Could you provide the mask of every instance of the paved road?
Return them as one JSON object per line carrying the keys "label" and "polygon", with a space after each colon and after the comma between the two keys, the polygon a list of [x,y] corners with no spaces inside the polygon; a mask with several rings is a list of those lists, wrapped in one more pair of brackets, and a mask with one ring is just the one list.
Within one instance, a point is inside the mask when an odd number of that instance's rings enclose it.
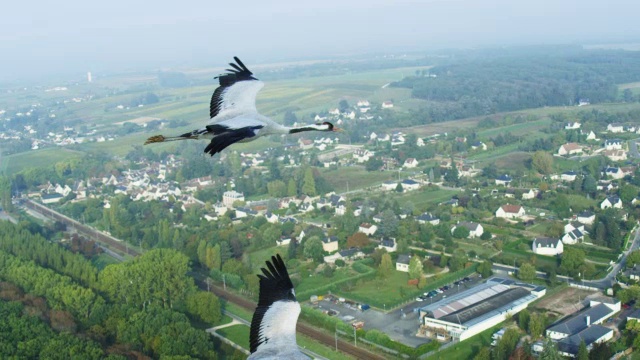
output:
{"label": "paved road", "polygon": [[638,143],[640,142],[640,138],[637,139],[629,140],[629,153],[630,157],[640,158],[640,153],[638,150]]}

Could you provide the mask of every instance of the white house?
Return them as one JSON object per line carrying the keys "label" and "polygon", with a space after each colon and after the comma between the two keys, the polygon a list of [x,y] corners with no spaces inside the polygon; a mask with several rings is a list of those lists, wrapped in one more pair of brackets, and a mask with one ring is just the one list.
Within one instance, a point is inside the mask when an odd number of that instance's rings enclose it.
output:
{"label": "white house", "polygon": [[581,127],[581,123],[577,122],[569,122],[565,124],[565,130],[569,130],[578,129]]}
{"label": "white house", "polygon": [[527,200],[534,199],[538,194],[538,190],[536,189],[529,189],[529,191],[525,192],[522,193],[522,198],[523,200]]}
{"label": "white house", "polygon": [[510,184],[512,181],[513,180],[509,175],[505,174],[503,175],[501,175],[497,178],[495,180],[496,185],[510,186]]}
{"label": "white house", "polygon": [[394,105],[393,102],[389,101],[384,101],[382,104],[382,108],[385,109],[389,108],[393,108]]}
{"label": "white house", "polygon": [[276,245],[279,246],[284,246],[289,245],[292,239],[290,238],[292,237],[284,236],[280,236],[282,237],[278,240],[276,240]]}
{"label": "white house", "polygon": [[234,191],[228,191],[223,193],[223,204],[228,208],[232,208],[234,202],[239,201],[244,202],[245,200],[243,193],[241,193]]}
{"label": "white house", "polygon": [[561,239],[564,244],[575,244],[582,241],[584,238],[584,233],[578,229],[575,229],[570,231],[563,235]]}
{"label": "white house", "polygon": [[337,237],[333,236],[329,237],[322,238],[322,242],[323,250],[330,253],[338,250],[338,241]]}
{"label": "white house", "polygon": [[420,163],[414,158],[409,158],[405,160],[403,167],[408,168],[415,168]]}
{"label": "white house", "polygon": [[614,179],[621,179],[625,177],[625,174],[621,168],[617,167],[607,167],[605,170],[603,175],[610,177]]}
{"label": "white house", "polygon": [[428,223],[433,225],[437,225],[440,223],[440,219],[434,216],[430,213],[425,213],[415,218],[420,224],[424,224]]}
{"label": "white house", "polygon": [[420,147],[424,147],[425,145],[424,140],[421,138],[417,138],[416,142],[416,146]]}
{"label": "white house", "polygon": [[353,154],[353,158],[359,163],[363,163],[369,160],[374,154],[374,153],[368,150],[364,149],[356,149]]}
{"label": "white house", "polygon": [[563,243],[560,239],[544,238],[535,238],[532,245],[532,251],[536,254],[541,255],[545,255],[549,256],[558,255],[563,253]]}
{"label": "white house", "polygon": [[566,171],[561,174],[560,179],[563,181],[571,182],[575,181],[576,178],[578,174],[574,171]]}
{"label": "white house", "polygon": [[383,238],[377,248],[381,249],[385,249],[388,253],[395,252],[397,249],[397,243],[395,239],[393,238]]}
{"label": "white house", "polygon": [[366,234],[366,235],[370,236],[374,235],[377,230],[378,229],[376,225],[368,223],[362,223],[359,227],[358,231]]}
{"label": "white house", "polygon": [[409,191],[418,189],[420,186],[421,185],[417,182],[411,179],[404,179],[406,180],[402,180],[401,184],[402,184],[403,191]]}
{"label": "white house", "polygon": [[596,135],[594,131],[590,131],[587,135],[586,140],[599,140]]}
{"label": "white house", "polygon": [[480,149],[483,150],[487,150],[487,146],[484,142],[478,141],[476,141],[471,144],[471,149],[474,150]]}
{"label": "white house", "polygon": [[523,207],[519,205],[513,205],[507,204],[501,206],[496,212],[496,217],[501,218],[513,219],[514,218],[521,218],[525,216],[525,211]]}
{"label": "white house", "polygon": [[381,184],[383,190],[390,191],[394,190],[397,188],[398,182],[389,180],[391,181],[386,181]]}
{"label": "white house", "polygon": [[570,155],[579,154],[583,153],[583,147],[576,143],[567,143],[562,145],[561,146],[558,151],[558,155]]}
{"label": "white house", "polygon": [[605,141],[604,146],[606,150],[621,150],[623,146],[622,143],[623,142],[619,139],[608,139],[606,140]]}
{"label": "white house", "polygon": [[584,211],[580,213],[579,213],[577,217],[577,221],[581,223],[591,225],[594,223],[595,219],[595,215],[593,212],[589,211]]}
{"label": "white house", "polygon": [[396,270],[399,271],[405,272],[409,272],[409,264],[411,256],[412,255],[401,254],[400,256],[399,254],[396,264]]}
{"label": "white house", "polygon": [[455,230],[458,226],[466,227],[469,231],[469,233],[468,238],[472,238],[479,237],[483,234],[484,231],[482,225],[478,223],[472,222],[463,221],[458,223],[452,227],[451,232],[453,234]]}
{"label": "white house", "polygon": [[65,197],[61,194],[57,193],[53,193],[49,194],[43,194],[41,197],[43,203],[46,204],[56,203],[62,200]]}
{"label": "white house", "polygon": [[610,123],[612,124],[608,124],[607,129],[608,132],[615,133],[623,133],[624,131],[624,126],[623,124],[615,123]]}
{"label": "white house", "polygon": [[614,208],[622,209],[622,203],[621,199],[617,196],[609,196],[602,201],[601,206],[600,204],[601,209]]}

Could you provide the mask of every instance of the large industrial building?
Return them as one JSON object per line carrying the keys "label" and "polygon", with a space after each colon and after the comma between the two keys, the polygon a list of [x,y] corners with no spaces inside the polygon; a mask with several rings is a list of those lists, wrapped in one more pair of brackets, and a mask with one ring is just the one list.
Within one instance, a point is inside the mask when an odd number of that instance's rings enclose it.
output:
{"label": "large industrial building", "polygon": [[546,288],[502,278],[491,278],[484,283],[458,293],[449,296],[433,304],[420,308],[421,327],[419,331],[423,335],[443,341],[455,339],[461,341],[492,327],[502,322],[512,315],[526,308],[528,304],[543,296],[546,292]]}

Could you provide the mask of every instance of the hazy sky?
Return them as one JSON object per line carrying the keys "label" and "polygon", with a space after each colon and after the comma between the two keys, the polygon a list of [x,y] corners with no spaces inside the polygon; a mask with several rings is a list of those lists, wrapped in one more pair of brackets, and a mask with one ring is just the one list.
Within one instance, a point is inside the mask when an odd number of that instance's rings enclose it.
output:
{"label": "hazy sky", "polygon": [[422,50],[507,44],[570,43],[624,41],[640,42],[640,28],[637,17],[640,12],[640,0],[503,0],[389,1],[376,0],[268,1],[245,0],[220,2],[216,0],[196,1],[157,0],[153,1],[120,0],[98,1],[76,0],[48,1],[17,0],[5,2],[2,7],[0,29],[0,79],[41,77],[51,74],[81,74],[90,70],[94,72],[184,66],[221,66],[235,54],[253,63],[279,59],[290,59],[372,52]]}

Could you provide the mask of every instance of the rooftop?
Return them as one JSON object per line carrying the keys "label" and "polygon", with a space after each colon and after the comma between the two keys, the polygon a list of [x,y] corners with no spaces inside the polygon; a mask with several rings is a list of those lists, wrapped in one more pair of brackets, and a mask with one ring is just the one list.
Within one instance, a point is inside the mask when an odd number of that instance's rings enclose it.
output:
{"label": "rooftop", "polygon": [[551,331],[571,335],[579,333],[588,327],[587,324],[586,317],[589,316],[591,325],[610,314],[613,310],[603,304],[599,304],[599,305],[587,308],[575,314],[548,328],[547,331]]}
{"label": "rooftop", "polygon": [[558,350],[567,353],[573,354],[577,354],[581,341],[584,341],[587,346],[591,345],[593,343],[604,336],[608,333],[613,331],[612,329],[599,325],[593,325],[575,334],[563,339],[558,342]]}

